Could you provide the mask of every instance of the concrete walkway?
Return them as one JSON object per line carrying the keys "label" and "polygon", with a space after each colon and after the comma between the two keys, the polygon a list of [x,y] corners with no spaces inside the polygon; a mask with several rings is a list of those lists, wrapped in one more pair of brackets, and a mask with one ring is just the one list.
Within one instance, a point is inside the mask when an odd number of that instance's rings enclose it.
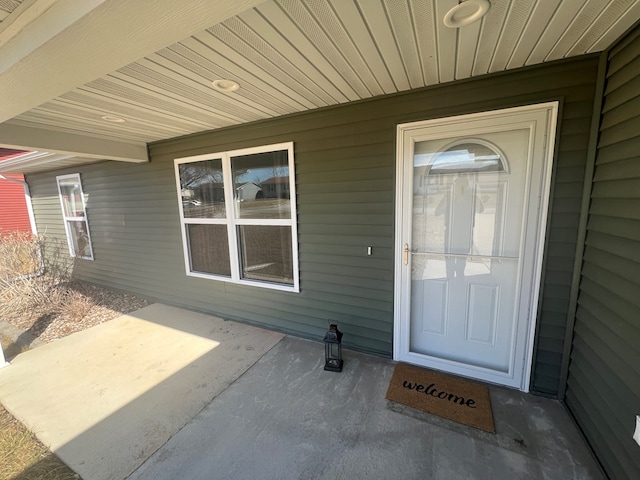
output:
{"label": "concrete walkway", "polygon": [[395,362],[346,350],[343,373],[325,372],[322,368],[323,345],[161,305],[153,305],[134,313],[18,356],[7,369],[0,370],[0,402],[28,425],[86,480],[123,479],[135,480],[214,479],[547,479],[602,479],[601,472],[560,402],[501,388],[490,388],[497,434],[490,434],[384,400]]}
{"label": "concrete walkway", "polygon": [[128,475],[278,342],[284,337],[273,332],[159,304],[154,304],[130,314],[18,355],[9,366],[0,370],[0,401],[6,409],[36,433],[39,439],[86,480],[122,479]]}

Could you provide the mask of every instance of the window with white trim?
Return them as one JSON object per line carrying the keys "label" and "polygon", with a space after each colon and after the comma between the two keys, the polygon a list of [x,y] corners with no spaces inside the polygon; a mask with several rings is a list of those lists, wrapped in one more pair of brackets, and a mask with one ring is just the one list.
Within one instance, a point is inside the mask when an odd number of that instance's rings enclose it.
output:
{"label": "window with white trim", "polygon": [[86,205],[79,174],[56,176],[66,235],[71,257],[94,260],[91,240],[86,212]]}
{"label": "window with white trim", "polygon": [[289,291],[299,292],[297,236],[293,142],[175,159],[175,169],[186,271],[187,275]]}

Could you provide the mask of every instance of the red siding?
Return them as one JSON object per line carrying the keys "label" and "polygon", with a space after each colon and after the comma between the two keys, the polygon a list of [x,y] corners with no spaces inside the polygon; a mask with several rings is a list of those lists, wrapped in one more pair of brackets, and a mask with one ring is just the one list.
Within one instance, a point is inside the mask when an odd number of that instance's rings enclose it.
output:
{"label": "red siding", "polygon": [[[29,218],[23,185],[6,180],[0,179],[0,232],[18,231],[31,232],[31,226]],[[25,180],[22,175],[15,175],[5,174],[5,177],[21,180]]]}

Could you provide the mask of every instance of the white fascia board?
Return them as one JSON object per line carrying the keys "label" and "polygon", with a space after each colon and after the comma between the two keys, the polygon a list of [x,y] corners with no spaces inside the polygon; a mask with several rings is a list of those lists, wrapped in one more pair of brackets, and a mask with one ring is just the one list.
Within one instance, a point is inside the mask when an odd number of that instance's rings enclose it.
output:
{"label": "white fascia board", "polygon": [[100,159],[139,163],[149,162],[147,144],[142,142],[125,142],[111,139],[71,133],[42,128],[5,123],[0,125],[0,146],[18,150],[48,152],[93,159]]}
{"label": "white fascia board", "polygon": [[[265,0],[156,0],[152,2],[111,0],[68,0],[55,3],[25,24],[23,29],[7,35],[7,42],[0,45],[0,59],[8,59],[6,64],[0,63],[0,90],[2,94],[0,105],[0,124],[67,92],[107,74],[255,6]],[[79,10],[82,14],[68,14],[68,8]]]}

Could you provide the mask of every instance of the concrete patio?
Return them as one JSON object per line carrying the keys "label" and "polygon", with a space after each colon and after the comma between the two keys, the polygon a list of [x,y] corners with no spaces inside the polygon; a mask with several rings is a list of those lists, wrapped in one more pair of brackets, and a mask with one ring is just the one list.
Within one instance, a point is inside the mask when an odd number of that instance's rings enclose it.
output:
{"label": "concrete patio", "polygon": [[16,356],[11,366],[0,370],[0,403],[30,428],[85,480],[130,479],[361,479],[419,478],[424,479],[602,479],[602,473],[563,406],[556,401],[497,387],[490,387],[497,434],[490,434],[386,401],[385,394],[395,363],[389,360],[346,350],[343,373],[324,372],[322,344],[155,303],[131,314]]}

